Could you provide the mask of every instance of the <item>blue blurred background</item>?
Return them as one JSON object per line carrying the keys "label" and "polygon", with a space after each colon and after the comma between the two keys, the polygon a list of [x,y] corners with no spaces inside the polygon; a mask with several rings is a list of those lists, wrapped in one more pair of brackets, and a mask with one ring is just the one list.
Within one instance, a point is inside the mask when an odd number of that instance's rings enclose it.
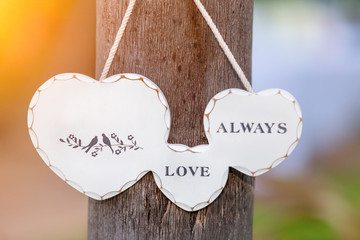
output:
{"label": "blue blurred background", "polygon": [[254,239],[360,239],[360,93],[360,1],[341,0],[326,0],[322,1],[256,1],[254,21],[253,66],[253,77],[255,91],[273,87],[286,89],[296,97],[302,108],[304,120],[304,128],[302,138],[298,146],[290,157],[275,169],[267,174],[256,179],[256,191],[254,233]]}
{"label": "blue blurred background", "polygon": [[[360,0],[289,0],[285,1],[267,0],[256,0],[254,18],[253,65],[254,87],[256,91],[274,87],[286,89],[296,97],[302,108],[304,119],[303,136],[298,146],[290,157],[275,169],[256,179],[256,193],[254,217],[254,239],[279,240],[345,239],[350,240],[360,239],[360,93],[360,5]],[[0,239],[86,239],[87,209],[87,198],[65,184],[43,164],[32,147],[27,135],[26,122],[26,112],[31,95],[43,81],[56,73],[65,72],[80,72],[93,77],[95,58],[95,3],[89,4],[87,0],[46,1],[42,0],[0,0],[0,170]]]}

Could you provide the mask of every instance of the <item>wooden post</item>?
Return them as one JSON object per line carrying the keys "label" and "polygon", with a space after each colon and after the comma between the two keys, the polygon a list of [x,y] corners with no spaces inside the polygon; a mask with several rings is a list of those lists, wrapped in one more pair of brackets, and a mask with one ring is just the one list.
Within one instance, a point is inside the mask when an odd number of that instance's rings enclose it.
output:
{"label": "wooden post", "polygon": [[[169,143],[179,143],[192,146],[207,143],[203,126],[202,116],[207,102],[219,91],[233,87],[241,88],[242,86],[207,25],[192,0],[142,0],[137,2],[109,74],[122,73],[138,73],[151,79],[162,89],[169,103],[172,116],[171,130]],[[110,239],[252,239],[252,225],[254,178],[246,176],[232,169],[227,184],[222,194],[209,207],[194,213],[184,211],[172,204],[160,191],[156,186],[152,176],[148,174],[134,186],[116,197],[103,201],[89,200],[88,240]],[[249,79],[251,75],[251,57],[252,35],[253,0],[201,0],[205,6]],[[97,59],[96,74],[99,79],[106,58],[128,4],[128,0],[97,0]]]}

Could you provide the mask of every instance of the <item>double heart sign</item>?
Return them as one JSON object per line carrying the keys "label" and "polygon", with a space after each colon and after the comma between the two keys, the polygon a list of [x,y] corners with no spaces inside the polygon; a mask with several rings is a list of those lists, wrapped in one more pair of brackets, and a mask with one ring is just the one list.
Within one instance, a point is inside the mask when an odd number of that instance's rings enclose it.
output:
{"label": "double heart sign", "polygon": [[283,161],[293,151],[299,140],[302,130],[302,115],[298,104],[292,95],[281,89],[270,89],[254,94],[238,89],[227,89],[214,96],[207,105],[204,115],[204,127],[209,144],[192,147],[178,144],[168,144],[167,140],[170,129],[170,110],[164,94],[152,81],[143,76],[135,74],[121,74],[112,76],[100,82],[80,74],[61,74],[50,79],[37,90],[31,101],[28,112],[28,127],[31,139],[38,153],[51,170],[71,186],[90,197],[99,200],[110,198],[128,189],[147,173],[152,172],[157,185],[168,198],[178,206],[187,211],[195,211],[205,207],[215,200],[225,186],[230,166],[250,176],[255,176],[265,173]]}

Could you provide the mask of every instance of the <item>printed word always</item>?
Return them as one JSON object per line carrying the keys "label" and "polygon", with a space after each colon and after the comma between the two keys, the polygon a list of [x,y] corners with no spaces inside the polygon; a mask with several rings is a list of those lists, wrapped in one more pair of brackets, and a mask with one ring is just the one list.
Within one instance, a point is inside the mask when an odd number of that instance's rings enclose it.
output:
{"label": "printed word always", "polygon": [[285,123],[247,123],[241,122],[237,123],[235,122],[231,122],[226,124],[222,123],[220,125],[217,131],[217,133],[253,133],[270,134],[274,133],[281,134],[285,134],[287,131],[287,124]]}

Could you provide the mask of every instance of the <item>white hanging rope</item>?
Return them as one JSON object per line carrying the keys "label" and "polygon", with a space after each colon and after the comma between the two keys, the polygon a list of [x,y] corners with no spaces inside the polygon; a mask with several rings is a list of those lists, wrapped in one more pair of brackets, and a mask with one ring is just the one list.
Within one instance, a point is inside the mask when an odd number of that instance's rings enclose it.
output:
{"label": "white hanging rope", "polygon": [[122,37],[126,27],[129,19],[132,13],[136,0],[130,0],[126,11],[124,16],[120,27],[118,31],[115,39],[110,51],[103,70],[100,79],[100,81],[102,81],[107,77],[110,67],[112,63]]}
{"label": "white hanging rope", "polygon": [[[201,0],[194,0],[194,2],[210,28],[218,42],[223,51],[240,79],[247,91],[254,93],[254,91],[250,83],[246,77],[243,71],[233,55],[213,21],[212,19],[200,1]],[[104,80],[107,76],[117,50],[121,39],[129,19],[132,13],[136,0],[130,0],[129,4],[122,22],[117,34],[115,40],[111,49],[102,73],[100,79],[100,81]]]}
{"label": "white hanging rope", "polygon": [[222,36],[214,23],[212,19],[201,2],[199,1],[201,0],[194,0],[194,1],[205,20],[208,25],[212,31],[220,46],[224,52],[230,63],[236,72],[247,91],[254,93],[254,91],[250,83],[246,77],[243,71],[230,50],[228,46],[225,42]]}

